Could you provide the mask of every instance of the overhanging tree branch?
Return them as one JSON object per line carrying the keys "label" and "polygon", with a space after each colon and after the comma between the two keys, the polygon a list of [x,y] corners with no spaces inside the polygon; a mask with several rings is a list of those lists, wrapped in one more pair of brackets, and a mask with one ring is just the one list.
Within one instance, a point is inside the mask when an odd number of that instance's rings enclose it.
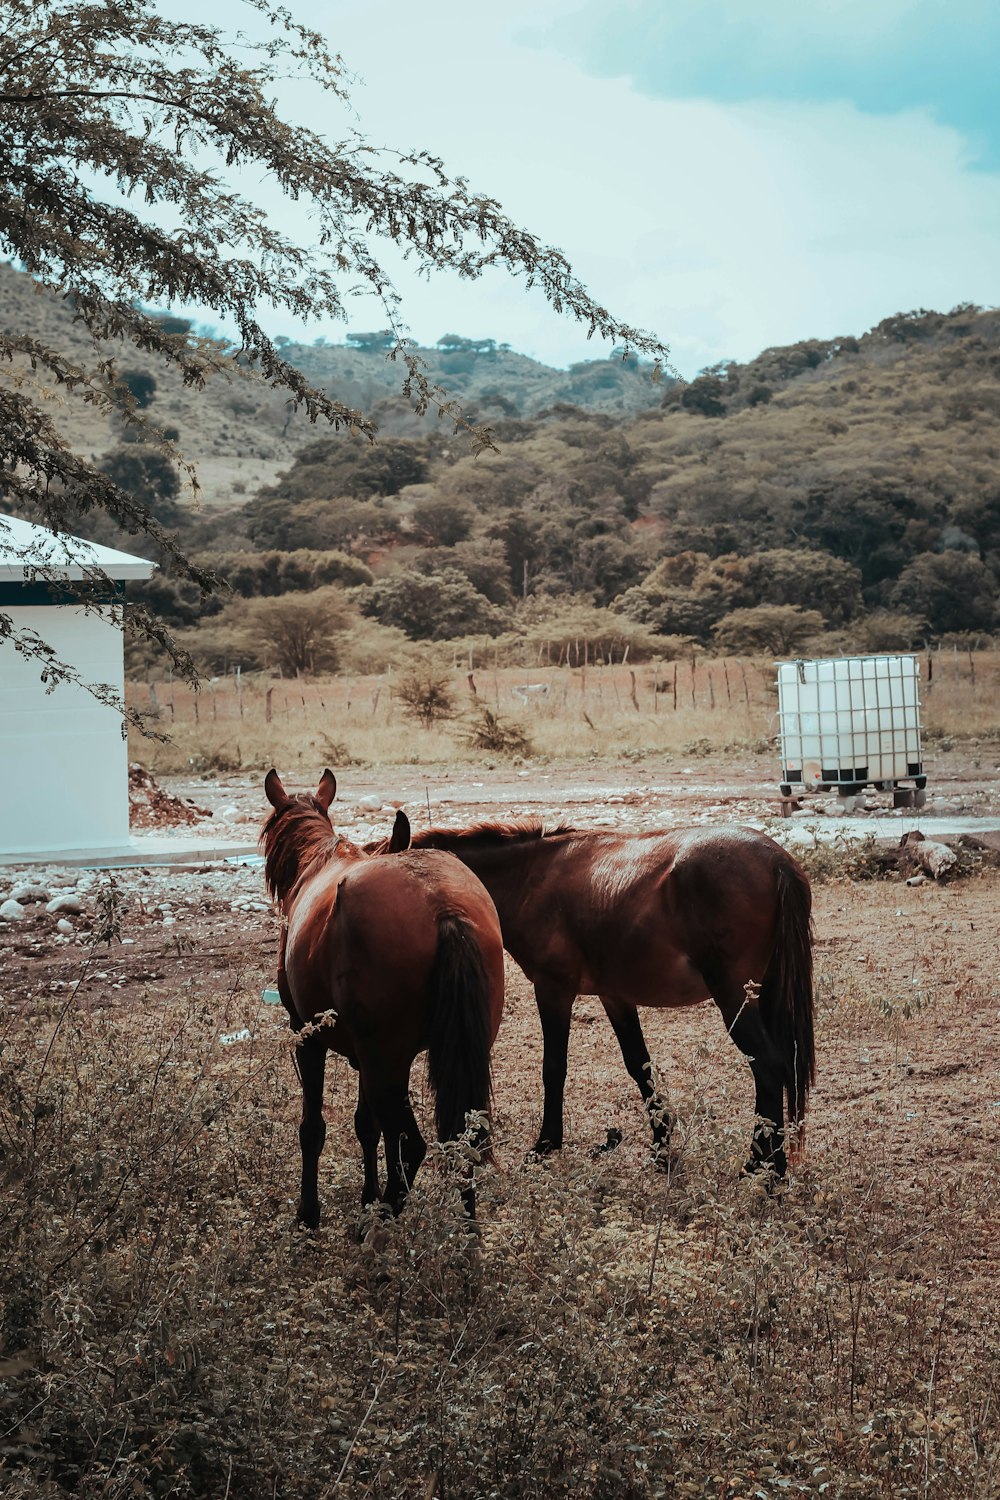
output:
{"label": "overhanging tree branch", "polygon": [[[249,374],[283,393],[310,418],[373,440],[372,420],[314,384],[278,350],[266,331],[270,305],[283,306],[304,321],[345,317],[346,289],[357,282],[380,301],[394,335],[390,356],[403,366],[402,387],[419,412],[433,407],[472,434],[475,446],[492,446],[491,431],[468,423],[459,404],[431,381],[407,337],[398,295],[378,248],[393,243],[415,259],[419,270],[475,279],[494,266],[539,288],[555,310],[582,322],[588,331],[665,361],[669,352],[654,337],[621,323],[586,292],[560,251],[544,245],[426,151],[375,149],[347,119],[343,139],[332,142],[279,116],[272,99],[276,83],[290,74],[350,110],[349,74],[323,37],[268,0],[245,0],[264,28],[261,36],[229,38],[213,25],[170,21],[151,0],[8,0],[0,54],[0,246],[43,285],[71,299],[75,315],[88,332],[94,363],[69,360],[25,328],[0,335],[0,483],[6,505],[63,533],[98,512],[156,545],[173,570],[208,590],[219,581],[189,562],[170,530],[74,451],[36,385],[41,374],[70,396],[112,413],[182,465],[184,457],[123,392],[117,369],[118,346],[132,346],[165,359],[188,385]],[[254,169],[310,213],[316,243],[304,244],[275,224],[265,208],[226,179]],[[230,348],[164,330],[148,305],[201,303],[238,328],[238,342]],[[125,627],[153,633],[181,671],[181,656],[167,634],[127,612]]]}

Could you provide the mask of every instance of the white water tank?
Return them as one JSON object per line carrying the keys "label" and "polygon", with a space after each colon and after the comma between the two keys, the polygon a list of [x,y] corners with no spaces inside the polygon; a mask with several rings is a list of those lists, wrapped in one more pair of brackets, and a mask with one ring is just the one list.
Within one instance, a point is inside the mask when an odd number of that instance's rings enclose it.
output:
{"label": "white water tank", "polygon": [[779,715],[784,783],[805,787],[886,784],[909,780],[924,784],[920,740],[919,663],[916,656],[907,654],[785,661],[778,664]]}

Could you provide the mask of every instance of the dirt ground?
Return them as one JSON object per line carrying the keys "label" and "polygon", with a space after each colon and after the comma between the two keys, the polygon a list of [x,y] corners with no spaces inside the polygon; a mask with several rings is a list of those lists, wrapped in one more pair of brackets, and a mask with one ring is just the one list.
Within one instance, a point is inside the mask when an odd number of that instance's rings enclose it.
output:
{"label": "dirt ground", "polygon": [[[819,1070],[809,1129],[809,1155],[842,1150],[877,1154],[897,1196],[913,1197],[915,1213],[928,1186],[958,1175],[969,1158],[996,1160],[1000,1111],[1000,873],[993,869],[952,883],[836,880],[815,885]],[[83,911],[64,915],[63,933],[41,903],[26,906],[24,921],[0,924],[0,947],[6,996],[17,1010],[48,1017],[81,975],[78,1004],[149,1014],[187,990],[217,1009],[220,1046],[242,1046],[285,1028],[282,1010],[264,1006],[260,993],[273,977],[278,925],[264,893],[260,867],[215,866],[116,871],[113,880],[123,903],[121,940],[90,951],[105,874],[65,870],[32,872],[50,894],[74,896]],[[754,819],[781,831],[773,788],[752,756],[710,779],[696,762],[688,774],[607,762],[568,769],[506,769],[460,779],[419,767],[389,774],[345,773],[336,808],[338,826],[356,839],[386,830],[398,801],[418,820],[457,824],[478,818],[530,815],[587,826],[647,827]],[[745,1116],[749,1135],[753,1095],[747,1066],[726,1036],[712,1004],[685,1011],[647,1011],[641,1016],[653,1057],[689,1134],[707,1119]],[[648,1171],[648,1132],[640,1104],[597,1001],[583,997],[577,1004],[571,1043],[566,1118],[569,1153],[588,1152],[618,1128],[625,1139],[614,1157],[617,1171]],[[541,1036],[532,994],[521,973],[509,963],[506,1015],[495,1056],[499,1161],[521,1161],[537,1127],[541,1096]],[[228,831],[252,839],[264,810],[258,777],[211,782],[167,781],[166,790],[226,816]],[[328,1073],[328,1172],[339,1161],[349,1177],[360,1166],[352,1128],[354,1079],[339,1059]],[[936,803],[982,816],[1000,805],[998,777],[983,785],[979,769],[956,765],[917,820],[932,835]],[[995,1205],[984,1205],[982,1256],[995,1241]],[[288,1121],[295,1120],[297,1085],[288,1062]],[[19,872],[0,873],[0,899],[15,885]],[[910,813],[900,816],[901,831],[915,822]],[[415,1074],[415,1094],[422,1099],[423,1078]]]}

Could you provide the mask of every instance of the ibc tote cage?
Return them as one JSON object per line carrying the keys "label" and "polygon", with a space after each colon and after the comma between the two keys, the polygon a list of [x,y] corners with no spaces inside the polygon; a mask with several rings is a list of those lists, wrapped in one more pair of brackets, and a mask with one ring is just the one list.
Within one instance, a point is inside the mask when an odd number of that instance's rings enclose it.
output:
{"label": "ibc tote cage", "polygon": [[893,793],[894,806],[921,807],[926,800],[926,777],[923,770],[920,738],[919,663],[916,655],[879,655],[833,659],[795,660],[778,663],[779,720],[782,755],[781,794],[788,810],[789,800],[807,790],[837,791],[847,811],[855,807],[868,785]]}

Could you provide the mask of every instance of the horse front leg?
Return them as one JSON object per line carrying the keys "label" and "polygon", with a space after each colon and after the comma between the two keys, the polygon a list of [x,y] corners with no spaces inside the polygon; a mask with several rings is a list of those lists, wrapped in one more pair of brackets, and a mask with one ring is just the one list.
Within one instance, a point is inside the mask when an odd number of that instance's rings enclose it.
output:
{"label": "horse front leg", "polygon": [[535,993],[543,1035],[543,1079],[544,1101],[541,1129],[533,1151],[543,1156],[559,1149],[563,1146],[563,1112],[570,1023],[576,993],[536,984]]}
{"label": "horse front leg", "polygon": [[619,1043],[626,1069],[638,1087],[651,1124],[654,1154],[658,1161],[665,1161],[669,1155],[670,1140],[675,1118],[669,1109],[667,1100],[658,1093],[653,1078],[653,1067],[635,1005],[601,995],[601,1001]]}
{"label": "horse front leg", "polygon": [[318,1166],[326,1135],[326,1127],[322,1111],[326,1053],[325,1043],[316,1032],[302,1039],[297,1051],[297,1061],[302,1090],[302,1112],[299,1134],[302,1163],[301,1189],[297,1218],[299,1223],[310,1229],[318,1228],[320,1217],[318,1194]]}

